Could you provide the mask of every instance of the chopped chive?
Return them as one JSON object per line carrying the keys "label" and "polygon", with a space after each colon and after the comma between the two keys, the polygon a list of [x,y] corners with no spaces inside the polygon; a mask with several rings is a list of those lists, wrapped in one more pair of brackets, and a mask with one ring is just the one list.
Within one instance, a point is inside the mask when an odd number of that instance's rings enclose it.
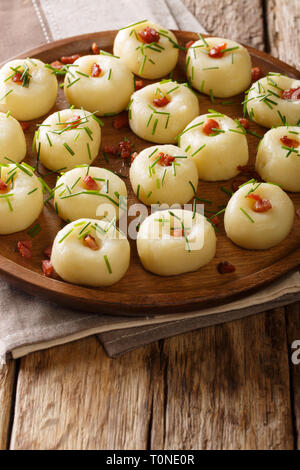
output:
{"label": "chopped chive", "polygon": [[153,126],[152,135],[156,134],[155,133],[158,122],[158,119],[156,119]]}
{"label": "chopped chive", "polygon": [[209,92],[211,102],[213,105],[215,101],[212,89],[210,89]]}
{"label": "chopped chive", "polygon": [[206,146],[206,144],[204,144],[194,152],[193,153],[191,156],[193,157],[194,156]]}
{"label": "chopped chive", "polygon": [[46,136],[49,144],[50,146],[51,147],[52,147],[52,143],[47,132],[46,131]]}
{"label": "chopped chive", "polygon": [[111,78],[112,70],[111,68],[109,69],[108,80],[112,79]]}
{"label": "chopped chive", "polygon": [[146,127],[148,127],[152,119],[153,115],[153,113],[152,113],[149,118],[147,123]]}
{"label": "chopped chive", "polygon": [[223,192],[229,196],[231,197],[233,193],[228,190],[224,187],[223,186],[220,188],[222,192]]}
{"label": "chopped chive", "polygon": [[140,186],[140,184],[138,184],[137,188],[136,197],[139,198]]}
{"label": "chopped chive", "polygon": [[75,154],[75,153],[70,147],[67,143],[62,144],[64,145],[64,146],[71,155],[74,156]]}
{"label": "chopped chive", "polygon": [[34,237],[40,232],[42,228],[41,227],[39,223],[38,223],[32,227],[27,233],[29,236],[33,238]]}
{"label": "chopped chive", "polygon": [[63,241],[72,233],[74,229],[73,228],[69,230],[58,243],[62,243],[62,241]]}
{"label": "chopped chive", "polygon": [[249,220],[253,223],[255,223],[255,222],[247,212],[242,208],[240,208],[240,209]]}
{"label": "chopped chive", "polygon": [[5,95],[0,98],[0,102],[5,99],[8,95],[14,91],[13,89],[12,89],[8,91]]}
{"label": "chopped chive", "polygon": [[87,141],[87,147],[89,159],[92,160],[91,152],[89,143]]}
{"label": "chopped chive", "polygon": [[33,193],[37,190],[39,189],[37,187],[35,188],[26,194],[29,195]]}
{"label": "chopped chive", "polygon": [[210,70],[219,69],[219,67],[209,67],[205,68],[202,68],[203,71]]}
{"label": "chopped chive", "polygon": [[192,181],[189,181],[189,183],[191,186],[193,190],[194,194],[196,194],[196,190],[194,185],[193,185]]}
{"label": "chopped chive", "polygon": [[108,259],[107,255],[104,255],[104,259],[108,270],[109,274],[112,274],[112,270]]}
{"label": "chopped chive", "polygon": [[70,87],[80,80],[82,78],[77,77],[79,78],[75,79],[72,83],[71,81],[67,86],[66,84],[66,88],[69,88]]}
{"label": "chopped chive", "polygon": [[129,25],[125,27],[121,28],[120,29],[119,31],[130,28],[139,24],[141,24],[147,22],[147,20],[144,20],[137,22]]}

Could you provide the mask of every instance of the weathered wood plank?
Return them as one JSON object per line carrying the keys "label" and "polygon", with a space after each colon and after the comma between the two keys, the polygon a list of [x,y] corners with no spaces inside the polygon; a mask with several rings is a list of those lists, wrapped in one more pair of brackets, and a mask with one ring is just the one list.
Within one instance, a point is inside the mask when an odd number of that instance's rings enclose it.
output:
{"label": "weathered wood plank", "polygon": [[0,365],[0,450],[3,450],[7,448],[9,437],[9,430],[10,418],[13,407],[13,392],[15,377],[15,360],[4,365]]}
{"label": "weathered wood plank", "polygon": [[270,46],[270,53],[275,56],[299,69],[300,65],[299,29],[300,17],[300,5],[299,0],[265,0],[266,4],[267,24],[268,39]]}
{"label": "weathered wood plank", "polygon": [[11,444],[11,449],[145,449],[147,444],[152,395],[151,391],[150,356],[153,347],[142,348],[116,360],[108,358],[94,337],[71,344],[32,354],[21,360]]}
{"label": "weathered wood plank", "polygon": [[293,449],[293,434],[290,403],[289,374],[286,339],[284,310],[282,309],[240,321],[195,332],[165,341],[161,358],[160,370],[165,371],[165,381],[156,383],[158,390],[153,395],[153,409],[151,443],[152,449]]}
{"label": "weathered wood plank", "polygon": [[184,0],[185,4],[196,17],[206,30],[211,34],[229,38],[237,40],[262,50],[264,49],[264,40],[263,13],[261,0],[229,0],[199,0]]}

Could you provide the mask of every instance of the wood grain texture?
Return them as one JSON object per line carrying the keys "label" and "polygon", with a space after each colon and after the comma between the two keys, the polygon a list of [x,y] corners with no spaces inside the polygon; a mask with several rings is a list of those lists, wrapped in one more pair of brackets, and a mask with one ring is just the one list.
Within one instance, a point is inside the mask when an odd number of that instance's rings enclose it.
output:
{"label": "wood grain texture", "polygon": [[15,361],[0,366],[0,450],[3,450],[7,448],[9,437],[9,429],[10,419],[11,413],[13,409],[13,393],[15,378],[16,365]]}
{"label": "wood grain texture", "polygon": [[158,391],[154,395],[151,440],[151,448],[159,449],[293,449],[293,434],[289,390],[289,375],[286,340],[284,310],[280,309],[276,311],[220,326],[199,331],[165,341],[162,351],[160,369],[164,371],[165,379],[154,376]]}
{"label": "wood grain texture", "polygon": [[261,50],[264,50],[264,39],[263,16],[263,12],[261,0],[209,0],[183,0],[185,4],[208,32],[210,34],[236,40],[244,43]]}
{"label": "wood grain texture", "polygon": [[286,307],[287,334],[289,353],[290,366],[291,384],[291,397],[293,409],[293,415],[295,439],[295,446],[300,450],[300,302]]}
{"label": "wood grain texture", "polygon": [[270,48],[270,53],[300,70],[300,42],[299,38],[300,32],[300,4],[299,0],[265,0],[267,19],[267,31]]}
{"label": "wood grain texture", "polygon": [[147,447],[151,402],[151,378],[149,358],[153,347],[142,348],[117,360],[109,359],[95,338],[91,338],[41,352],[33,353],[21,361],[16,398],[15,418],[12,432],[11,449],[143,449]]}

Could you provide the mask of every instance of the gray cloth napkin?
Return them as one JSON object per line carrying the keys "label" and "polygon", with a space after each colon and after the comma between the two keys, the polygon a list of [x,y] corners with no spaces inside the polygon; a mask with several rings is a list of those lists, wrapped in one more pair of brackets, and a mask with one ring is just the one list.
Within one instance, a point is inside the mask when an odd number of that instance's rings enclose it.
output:
{"label": "gray cloth napkin", "polygon": [[[106,315],[98,315],[75,311],[58,306],[48,301],[23,293],[10,286],[4,281],[0,281],[0,360],[4,361],[7,356],[19,357],[33,351],[68,342],[97,333],[108,354],[115,356],[134,348],[162,338],[210,325],[238,318],[292,302],[300,299],[300,273],[294,273],[264,289],[241,300],[219,307],[183,314],[159,315],[149,318],[146,311],[144,317],[113,317]],[[153,0],[149,1],[135,0],[57,0],[14,0],[10,2],[0,2],[0,20],[3,41],[0,47],[1,61],[24,50],[32,48],[43,42],[48,42],[65,37],[107,29],[116,29],[126,24],[145,19],[152,19],[168,28],[206,32],[180,0]]]}

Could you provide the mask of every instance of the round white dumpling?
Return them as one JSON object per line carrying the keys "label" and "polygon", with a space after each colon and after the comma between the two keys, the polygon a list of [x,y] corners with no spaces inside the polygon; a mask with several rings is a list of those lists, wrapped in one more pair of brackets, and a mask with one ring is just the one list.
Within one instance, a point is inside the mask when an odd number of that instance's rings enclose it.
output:
{"label": "round white dumpling", "polygon": [[30,167],[23,163],[22,165],[9,164],[1,167],[0,180],[0,234],[4,235],[24,230],[30,226],[39,216],[43,208],[43,196],[42,187],[40,182]]}
{"label": "round white dumpling", "polygon": [[121,113],[127,107],[131,95],[134,91],[134,77],[125,64],[118,58],[100,53],[100,55],[89,55],[78,58],[65,76],[64,89],[67,100],[73,105],[77,107],[81,107],[100,116],[107,114]]}
{"label": "round white dumpling", "polygon": [[159,275],[164,276],[175,275],[197,270],[211,261],[215,255],[216,249],[216,236],[212,225],[208,222],[204,216],[196,212],[193,218],[193,212],[180,209],[174,209],[171,211],[167,210],[157,211],[145,219],[142,223],[139,230],[137,238],[137,248],[140,259],[145,269]]}
{"label": "round white dumpling", "polygon": [[162,145],[164,146],[151,147],[147,148],[140,152],[133,162],[130,169],[130,180],[134,191],[138,198],[147,205],[159,203],[165,203],[169,205],[177,203],[182,205],[191,200],[197,190],[198,178],[197,168],[194,162],[179,148],[173,145]]}
{"label": "round white dumpling", "polygon": [[114,54],[120,57],[121,59],[135,75],[150,79],[155,79],[160,78],[168,74],[175,68],[178,58],[178,45],[176,37],[171,31],[164,29],[160,26],[147,20],[142,22],[122,28],[117,34],[114,43]]}
{"label": "round white dumpling", "polygon": [[42,61],[35,59],[16,59],[5,64],[0,71],[0,111],[6,113],[9,111],[16,119],[24,121],[36,119],[48,113],[55,103],[56,99],[58,86],[56,77],[45,65]]}
{"label": "round white dumpling", "polygon": [[294,207],[292,201],[284,191],[277,185],[265,183],[249,183],[239,188],[230,199],[226,208],[224,219],[225,230],[228,237],[236,244],[244,248],[251,249],[268,249],[278,244],[287,237],[292,227],[294,219]]}
{"label": "round white dumpling", "polygon": [[132,96],[129,109],[129,121],[132,131],[140,137],[151,142],[164,143],[175,143],[178,135],[190,121],[196,117],[199,113],[199,104],[198,99],[192,91],[187,86],[170,81],[151,84],[136,92]]}
{"label": "round white dumpling", "polygon": [[130,246],[128,241],[124,234],[118,230],[114,224],[108,222],[91,219],[79,219],[67,225],[57,233],[53,245],[51,257],[51,261],[55,271],[62,279],[68,282],[95,287],[112,285],[120,280],[125,274],[129,266],[130,258]]}
{"label": "round white dumpling", "polygon": [[249,157],[247,140],[243,128],[229,117],[221,114],[207,114],[199,116],[188,124],[180,136],[178,142],[180,146],[190,157],[197,164],[199,178],[208,181],[213,181],[226,180],[236,176],[239,172],[238,167],[246,165]]}
{"label": "round white dumpling", "polygon": [[57,181],[54,199],[54,203],[59,216],[68,221],[72,221],[84,217],[101,219],[105,218],[110,220],[119,218],[120,214],[120,207],[122,207],[122,199],[127,197],[127,192],[125,183],[117,175],[110,171],[103,168],[93,167],[79,167],[71,170],[62,175]]}
{"label": "round white dumpling", "polygon": [[300,81],[280,74],[271,74],[253,83],[246,97],[247,107],[247,111],[253,120],[262,126],[270,128],[284,124],[295,125],[299,122],[300,116]]}
{"label": "round white dumpling", "polygon": [[39,128],[36,135],[36,148],[39,159],[47,169],[56,171],[61,170],[69,170],[80,164],[90,164],[94,161],[98,154],[101,140],[101,129],[98,123],[89,112],[81,109],[66,109],[55,113],[47,117]]}
{"label": "round white dumpling", "polygon": [[212,94],[217,97],[230,97],[239,94],[248,88],[251,82],[251,60],[247,49],[237,42],[227,39],[215,37],[204,38],[197,41],[189,47],[186,59],[186,71],[188,79],[192,86],[198,90],[208,95]]}
{"label": "round white dumpling", "polygon": [[17,120],[10,115],[2,113],[0,113],[0,163],[7,163],[4,157],[8,157],[16,162],[19,162],[25,158],[26,152],[26,140],[21,126]]}
{"label": "round white dumpling", "polygon": [[289,127],[283,126],[271,129],[266,133],[260,143],[256,159],[256,171],[264,181],[276,183],[284,189],[288,191],[300,192],[300,127]]}

